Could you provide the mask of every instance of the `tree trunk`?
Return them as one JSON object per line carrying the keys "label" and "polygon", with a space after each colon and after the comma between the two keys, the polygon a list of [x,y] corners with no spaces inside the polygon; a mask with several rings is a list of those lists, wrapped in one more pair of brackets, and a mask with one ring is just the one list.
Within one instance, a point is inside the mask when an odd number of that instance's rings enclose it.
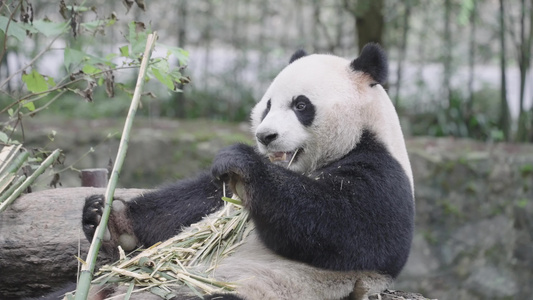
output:
{"label": "tree trunk", "polygon": [[521,0],[520,34],[519,49],[519,59],[520,83],[519,106],[519,116],[516,137],[516,141],[524,142],[529,139],[529,132],[533,127],[529,127],[528,120],[528,114],[525,109],[524,105],[525,99],[526,83],[527,73],[530,67],[531,52],[531,48],[533,33],[533,0],[529,11],[529,20],[530,22],[527,37],[526,34],[526,14],[528,10],[525,0]]}
{"label": "tree trunk", "polygon": [[374,42],[384,45],[383,37],[384,27],[384,13],[383,15],[384,0],[359,0],[358,3],[360,10],[355,12],[356,26],[356,31],[357,33],[359,52],[367,43]]}
{"label": "tree trunk", "polygon": [[[417,55],[417,64],[418,66],[416,74],[415,82],[423,83],[418,85],[418,90],[420,94],[427,92],[427,88],[424,78],[424,69],[426,65],[426,42],[418,42]],[[429,26],[423,26],[419,32],[419,34],[417,37],[419,41],[426,41],[428,37]],[[422,21],[426,24],[430,24],[428,23],[431,22],[431,17],[425,13],[421,13],[422,17]],[[420,4],[420,11],[423,12],[429,8],[432,3],[424,2]]]}
{"label": "tree trunk", "polygon": [[452,6],[451,0],[444,0],[444,32],[443,36],[444,42],[443,64],[444,64],[443,86],[444,92],[444,99],[448,99],[448,107],[451,107],[451,88],[450,83],[452,63],[452,48],[453,48],[451,36],[451,20],[450,22]]}
{"label": "tree trunk", "polygon": [[524,103],[525,85],[526,73],[528,69],[528,61],[526,58],[527,54],[525,53],[527,48],[525,34],[525,27],[526,9],[525,0],[521,0],[520,30],[519,34],[518,65],[519,63],[520,82],[519,105],[518,125],[515,140],[518,141],[525,141],[526,137],[527,126],[526,121],[526,117],[524,109]]}
{"label": "tree trunk", "polygon": [[472,0],[472,10],[470,16],[470,34],[469,57],[469,69],[468,90],[469,94],[468,98],[468,102],[466,104],[466,115],[468,119],[472,116],[473,105],[474,99],[474,85],[475,73],[476,41],[476,32],[477,4],[477,0]]}
{"label": "tree trunk", "polygon": [[[185,0],[179,0],[177,6],[177,25],[178,47],[186,48],[187,42],[187,34],[188,11],[188,7],[189,3]],[[176,94],[174,108],[174,116],[179,118],[183,118],[187,115],[185,114],[186,106],[186,99],[184,93],[181,92]],[[180,84],[179,88],[183,90],[183,84]]]}
{"label": "tree trunk", "polygon": [[[205,90],[209,90],[210,66],[210,58],[211,40],[212,30],[211,26],[212,22],[207,21],[203,34],[202,40],[204,41],[204,47],[205,51],[204,56],[203,84],[204,82],[203,89]],[[211,18],[213,14],[213,0],[207,0],[207,8],[205,12],[205,18]]]}
{"label": "tree trunk", "polygon": [[[531,54],[533,42],[533,0],[531,0],[530,3],[530,7],[529,22],[530,20],[529,28],[528,49],[526,53],[528,56],[527,55],[528,63],[529,61],[528,66],[531,67]],[[530,111],[530,115],[529,115],[532,123],[530,124],[529,137],[529,141],[533,143],[533,92],[530,96],[532,100],[530,103],[531,103]],[[532,75],[530,71],[530,77],[533,81],[533,73]]]}
{"label": "tree trunk", "polygon": [[510,119],[509,108],[507,99],[506,95],[507,91],[506,73],[506,52],[505,45],[506,47],[505,34],[505,23],[504,19],[505,13],[505,5],[504,0],[499,0],[500,12],[499,11],[500,31],[500,59],[501,81],[501,91],[500,114],[499,127],[501,128],[505,140],[508,141],[510,136]]}
{"label": "tree trunk", "polygon": [[343,12],[343,8],[341,4],[340,3],[336,3],[335,5],[335,9],[337,16],[336,30],[335,41],[335,46],[341,49],[341,51],[344,47],[342,42],[344,37],[344,32],[343,27],[346,21],[345,21]]}
{"label": "tree trunk", "polygon": [[[319,22],[316,21],[316,18],[319,13],[320,5],[319,5],[317,0],[313,0],[312,3],[313,11],[312,9],[313,20],[312,24],[311,33],[313,37],[319,37]],[[320,40],[319,38],[316,38],[312,39],[312,48],[313,46],[312,52],[316,53],[321,51],[320,50]]]}
{"label": "tree trunk", "polygon": [[384,5],[384,0],[343,0],[343,7],[354,17],[356,25],[356,39],[358,42],[359,52],[368,42],[375,42],[383,45],[384,19],[383,9]]}
{"label": "tree trunk", "polygon": [[[36,297],[50,292],[70,282],[75,281],[78,268],[78,261],[75,257],[85,257],[90,244],[86,239],[81,229],[81,216],[85,197],[94,194],[101,194],[105,193],[105,188],[62,188],[27,194],[19,198],[5,211],[0,216],[0,299],[10,299],[24,297]],[[126,201],[144,191],[139,189],[117,189],[115,195]]]}
{"label": "tree trunk", "polygon": [[411,9],[412,3],[411,5],[411,0],[407,0],[404,5],[405,5],[405,11],[403,17],[403,31],[402,38],[399,51],[398,63],[397,72],[397,77],[395,97],[394,104],[398,109],[400,98],[400,91],[402,78],[403,64],[406,55],[408,35],[409,29],[410,29],[409,24]]}

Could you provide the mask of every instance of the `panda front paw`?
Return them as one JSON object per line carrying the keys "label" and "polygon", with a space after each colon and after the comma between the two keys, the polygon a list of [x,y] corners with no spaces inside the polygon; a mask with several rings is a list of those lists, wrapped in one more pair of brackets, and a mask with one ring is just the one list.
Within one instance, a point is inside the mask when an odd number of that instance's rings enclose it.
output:
{"label": "panda front paw", "polygon": [[243,144],[237,144],[232,146],[224,148],[218,152],[215,158],[211,169],[213,177],[217,179],[217,180],[226,181],[232,176],[236,175],[246,181],[250,178],[251,174],[261,163],[261,159],[255,151],[253,147]]}
{"label": "panda front paw", "polygon": [[104,205],[104,195],[92,195],[86,198],[85,203],[82,214],[82,226],[85,236],[91,242],[97,227],[100,222],[103,211]]}
{"label": "panda front paw", "polygon": [[233,193],[236,194],[244,201],[246,200],[246,187],[250,182],[253,174],[257,174],[261,172],[263,166],[263,162],[260,157],[255,151],[253,147],[242,144],[237,144],[223,149],[219,151],[214,160],[211,171],[214,178],[218,181],[228,183]]}

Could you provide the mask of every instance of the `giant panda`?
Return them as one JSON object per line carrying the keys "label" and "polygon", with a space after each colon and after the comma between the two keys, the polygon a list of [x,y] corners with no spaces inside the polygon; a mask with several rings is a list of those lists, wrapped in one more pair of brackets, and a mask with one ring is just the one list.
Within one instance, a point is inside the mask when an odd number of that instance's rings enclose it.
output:
{"label": "giant panda", "polygon": [[[232,256],[223,260],[214,272],[215,278],[239,284],[234,294],[206,295],[204,299],[367,299],[368,295],[384,290],[401,271],[408,257],[414,228],[414,188],[411,168],[397,114],[382,84],[386,81],[388,68],[386,55],[378,44],[368,44],[363,48],[359,57],[351,61],[332,55],[295,53],[286,67],[279,73],[251,113],[252,128],[256,141],[256,147],[239,144],[221,150],[214,159],[211,169],[191,179],[184,180],[139,196],[127,202],[115,200],[103,248],[107,253],[115,253],[118,245],[127,251],[142,246],[147,247],[176,235],[180,230],[222,207],[222,185],[227,183],[242,200],[255,226],[254,230]],[[92,239],[102,212],[103,200],[101,195],[87,197],[83,213],[83,229],[88,239]],[[110,287],[94,291],[96,299],[121,294],[121,288]],[[135,296],[139,299],[156,299],[155,295],[148,293]],[[185,293],[180,299],[194,299]]]}

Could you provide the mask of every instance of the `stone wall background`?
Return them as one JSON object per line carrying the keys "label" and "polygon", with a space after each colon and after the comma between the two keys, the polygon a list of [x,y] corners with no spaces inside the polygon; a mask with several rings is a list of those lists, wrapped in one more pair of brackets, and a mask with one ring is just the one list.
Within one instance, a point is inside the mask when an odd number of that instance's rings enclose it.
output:
{"label": "stone wall background", "polygon": [[[417,210],[416,231],[410,258],[405,269],[396,282],[395,288],[424,294],[428,298],[449,299],[533,299],[533,177],[533,145],[501,144],[489,144],[460,139],[408,138],[407,142],[415,180]],[[190,176],[200,169],[208,167],[214,155],[221,147],[237,142],[252,143],[247,125],[235,125],[197,120],[193,121],[143,120],[135,120],[135,126],[120,181],[120,187],[152,188],[164,182]],[[62,148],[66,155],[65,165],[75,163],[75,169],[106,167],[110,158],[114,158],[123,122],[119,120],[71,121],[57,120],[40,121],[26,123],[26,146],[49,144],[49,149]],[[60,174],[63,187],[79,186],[79,172],[68,170]],[[36,189],[47,189],[48,176],[43,176]],[[46,137],[53,129],[57,132],[52,142]],[[92,147],[96,150],[77,162],[77,160]],[[5,223],[5,215],[0,215],[0,225]],[[0,227],[0,237],[5,234],[4,228]]]}

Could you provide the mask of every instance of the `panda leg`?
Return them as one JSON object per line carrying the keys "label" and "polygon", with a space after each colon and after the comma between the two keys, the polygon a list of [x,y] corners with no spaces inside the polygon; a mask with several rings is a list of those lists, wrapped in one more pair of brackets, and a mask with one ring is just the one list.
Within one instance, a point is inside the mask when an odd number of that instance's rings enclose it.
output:
{"label": "panda leg", "polygon": [[355,283],[353,292],[349,296],[348,300],[368,300],[368,296],[374,294],[379,293],[388,288],[392,281],[392,279],[388,276],[372,272],[366,272],[362,273]]}
{"label": "panda leg", "polygon": [[[111,255],[115,258],[118,258],[117,246],[121,246],[124,251],[131,251],[140,246],[134,233],[130,218],[128,219],[126,205],[122,199],[114,199],[111,213],[105,235],[103,236],[102,248],[104,252]],[[104,195],[93,195],[86,198],[82,216],[82,222],[83,230],[88,240],[92,241],[98,225],[101,219],[105,203]]]}

